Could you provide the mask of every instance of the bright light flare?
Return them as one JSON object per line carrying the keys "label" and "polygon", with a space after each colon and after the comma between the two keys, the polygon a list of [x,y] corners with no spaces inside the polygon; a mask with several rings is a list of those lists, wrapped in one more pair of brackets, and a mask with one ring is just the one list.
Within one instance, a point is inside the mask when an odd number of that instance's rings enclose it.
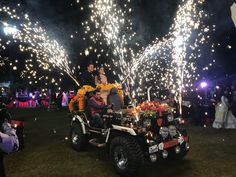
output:
{"label": "bright light flare", "polygon": [[202,81],[200,84],[200,86],[202,89],[207,87],[208,85],[209,84],[205,81]]}
{"label": "bright light flare", "polygon": [[16,34],[19,30],[14,26],[5,26],[4,25],[3,30],[6,36],[7,35],[11,35]]}

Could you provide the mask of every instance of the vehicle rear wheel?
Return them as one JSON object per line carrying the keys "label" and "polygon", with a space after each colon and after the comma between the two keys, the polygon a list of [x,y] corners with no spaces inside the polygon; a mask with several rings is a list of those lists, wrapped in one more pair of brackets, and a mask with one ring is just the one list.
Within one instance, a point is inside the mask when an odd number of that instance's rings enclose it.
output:
{"label": "vehicle rear wheel", "polygon": [[112,140],[110,146],[110,157],[112,161],[112,163],[114,167],[119,174],[123,176],[133,176],[138,170],[141,166],[143,162],[144,159],[143,154],[141,148],[134,138],[125,136],[124,136],[117,137]]}
{"label": "vehicle rear wheel", "polygon": [[70,143],[73,149],[75,149],[77,151],[81,151],[85,149],[88,143],[88,137],[84,134],[83,133],[82,126],[81,128],[81,123],[79,122],[74,122],[71,127],[70,129],[70,133],[69,137]]}

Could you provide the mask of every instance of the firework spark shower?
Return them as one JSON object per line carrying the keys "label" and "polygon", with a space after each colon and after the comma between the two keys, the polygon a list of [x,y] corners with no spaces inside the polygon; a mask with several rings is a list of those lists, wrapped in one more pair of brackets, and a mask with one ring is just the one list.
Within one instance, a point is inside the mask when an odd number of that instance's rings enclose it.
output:
{"label": "firework spark shower", "polygon": [[91,12],[90,21],[83,22],[82,25],[84,25],[86,34],[89,34],[90,38],[95,44],[104,45],[104,44],[108,46],[112,49],[111,54],[112,52],[112,62],[115,67],[116,72],[115,70],[114,74],[118,74],[120,81],[124,80],[126,75],[130,72],[130,64],[127,59],[133,59],[133,50],[129,46],[130,42],[136,34],[132,31],[132,22],[126,16],[133,10],[129,6],[130,1],[129,0],[124,4],[122,9],[115,1],[103,0],[96,0],[91,4],[89,5]]}
{"label": "firework spark shower", "polygon": [[[81,24],[85,26],[85,33],[89,34],[89,38],[96,44],[105,45],[109,46],[113,57],[112,62],[116,69],[120,82],[125,82],[131,89],[133,97],[139,96],[147,90],[151,83],[156,85],[151,85],[159,90],[167,89],[171,89],[176,98],[181,95],[184,88],[192,87],[193,80],[197,79],[196,70],[196,60],[199,56],[200,51],[199,46],[205,42],[207,31],[209,31],[209,27],[201,26],[201,21],[205,16],[204,12],[201,10],[201,6],[204,2],[204,0],[197,1],[195,0],[183,0],[179,6],[172,25],[167,34],[161,39],[154,40],[151,44],[146,47],[143,46],[139,51],[133,49],[131,44],[136,34],[133,30],[131,21],[128,17],[129,13],[133,11],[130,7],[130,0],[125,1],[121,6],[118,1],[96,0],[90,5],[91,12],[90,21]],[[192,40],[192,34],[197,31],[200,33]],[[136,47],[141,45],[136,42]]]}
{"label": "firework spark shower", "polygon": [[[133,27],[134,25],[130,18],[133,12],[131,0],[127,0],[122,3],[117,0],[93,0],[89,7],[91,13],[89,19],[85,20],[82,24],[85,33],[89,39],[93,42],[94,46],[85,49],[85,55],[89,55],[91,50],[96,53],[98,58],[104,53],[109,60],[107,66],[113,70],[113,74],[118,76],[118,82],[126,85],[133,98],[140,96],[144,96],[144,94],[149,87],[157,91],[170,89],[177,99],[181,95],[184,89],[193,87],[193,81],[198,78],[196,63],[197,59],[200,55],[200,45],[206,42],[210,28],[201,24],[202,20],[207,15],[200,9],[205,0],[183,0],[178,7],[173,23],[163,38],[159,39],[154,39],[148,46],[143,46],[135,40],[137,36]],[[71,63],[65,50],[57,41],[52,39],[40,25],[37,21],[32,21],[27,14],[20,15],[16,13],[16,10],[8,7],[1,7],[1,13],[7,14],[11,22],[18,21],[17,31],[12,36],[14,42],[20,43],[19,47],[21,51],[27,51],[31,53],[30,57],[25,63],[26,68],[21,75],[27,77],[30,81],[35,83],[39,80],[48,79],[48,76],[41,76],[36,68],[40,68],[50,72],[56,68],[62,75],[64,71],[78,86],[79,84],[74,75],[75,71],[75,67],[71,67]],[[57,77],[53,77],[50,82],[57,84],[61,79]],[[2,48],[5,48],[7,44],[1,43]],[[38,65],[36,66],[33,58],[36,58]],[[163,99],[166,95],[157,95]],[[198,33],[194,37],[193,33]],[[105,50],[103,46],[107,46]]]}
{"label": "firework spark shower", "polygon": [[[6,35],[12,37],[12,41],[18,44],[20,51],[25,52],[30,52],[30,59],[25,61],[25,68],[22,72],[22,76],[28,78],[30,84],[39,82],[37,80],[45,80],[45,84],[49,78],[45,73],[41,74],[38,74],[37,68],[41,68],[45,71],[51,72],[53,69],[57,69],[63,75],[64,71],[78,86],[79,84],[74,75],[74,69],[69,66],[70,61],[68,60],[68,56],[64,48],[55,40],[48,36],[47,32],[41,27],[37,21],[32,21],[28,14],[18,15],[16,9],[12,9],[6,6],[0,7],[0,13],[4,14],[8,17],[6,21],[2,22],[4,28],[11,27],[13,23],[19,24],[15,31],[11,33],[6,33]],[[59,77],[55,76],[49,82],[57,85],[61,80]],[[1,44],[1,48],[6,48],[6,44],[7,45],[11,43],[11,41],[5,44],[5,45]]]}

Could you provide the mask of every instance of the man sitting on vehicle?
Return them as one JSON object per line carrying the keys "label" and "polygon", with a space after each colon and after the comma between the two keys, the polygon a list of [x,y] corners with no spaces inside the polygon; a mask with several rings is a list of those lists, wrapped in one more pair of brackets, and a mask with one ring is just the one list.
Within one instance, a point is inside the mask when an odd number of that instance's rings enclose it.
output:
{"label": "man sitting on vehicle", "polygon": [[98,89],[94,92],[97,92],[89,99],[88,104],[88,105],[91,115],[92,121],[95,125],[95,127],[102,128],[104,128],[103,119],[102,121],[101,114],[110,106],[105,105],[105,103],[100,94],[100,90]]}

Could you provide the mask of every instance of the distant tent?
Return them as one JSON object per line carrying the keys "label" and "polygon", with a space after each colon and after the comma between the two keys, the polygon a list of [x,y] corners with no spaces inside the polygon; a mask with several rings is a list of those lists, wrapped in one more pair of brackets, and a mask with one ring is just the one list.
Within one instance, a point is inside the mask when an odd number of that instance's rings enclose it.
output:
{"label": "distant tent", "polygon": [[236,3],[233,3],[232,7],[231,5],[231,16],[235,26],[236,28]]}
{"label": "distant tent", "polygon": [[8,82],[2,82],[0,83],[0,87],[10,88],[10,81],[6,81]]}

